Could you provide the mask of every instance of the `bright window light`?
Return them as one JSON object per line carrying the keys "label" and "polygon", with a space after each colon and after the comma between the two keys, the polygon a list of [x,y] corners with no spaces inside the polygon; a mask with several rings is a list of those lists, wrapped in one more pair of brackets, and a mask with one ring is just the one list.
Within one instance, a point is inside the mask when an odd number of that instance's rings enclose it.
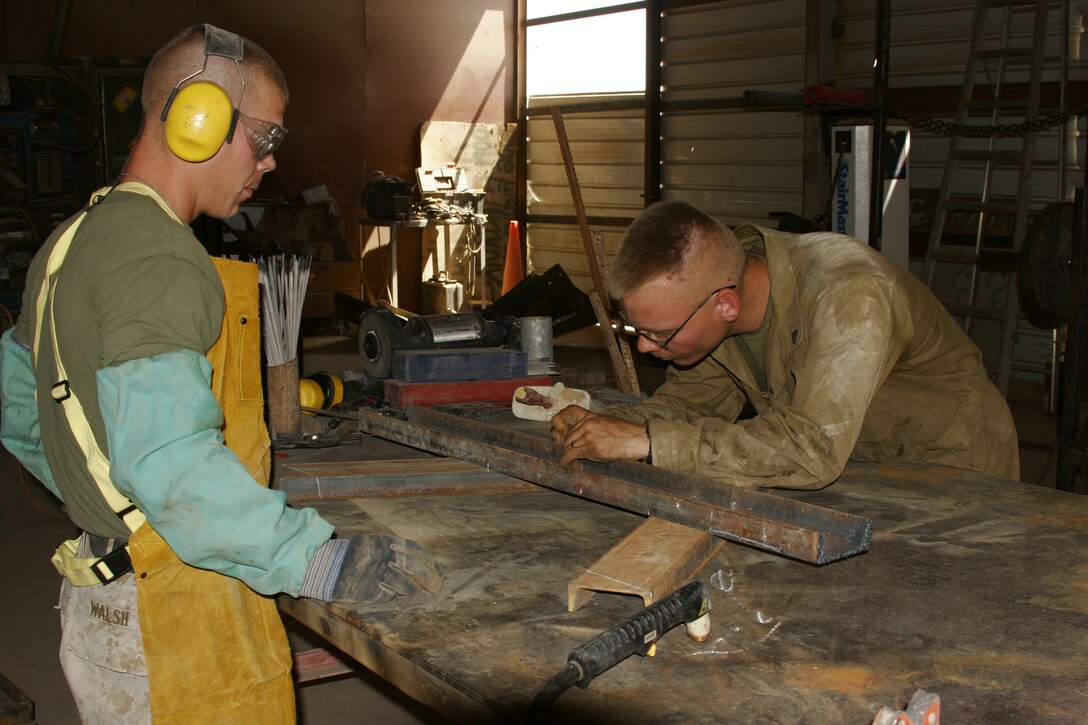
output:
{"label": "bright window light", "polygon": [[616,0],[527,0],[526,11],[528,20],[606,7],[616,5]]}
{"label": "bright window light", "polygon": [[[526,73],[526,90],[529,97],[537,96],[631,92],[643,92],[645,88],[645,11],[640,9],[606,15],[531,26],[527,28]],[[535,3],[547,6],[548,15],[595,7],[603,3],[568,0],[564,2]]]}

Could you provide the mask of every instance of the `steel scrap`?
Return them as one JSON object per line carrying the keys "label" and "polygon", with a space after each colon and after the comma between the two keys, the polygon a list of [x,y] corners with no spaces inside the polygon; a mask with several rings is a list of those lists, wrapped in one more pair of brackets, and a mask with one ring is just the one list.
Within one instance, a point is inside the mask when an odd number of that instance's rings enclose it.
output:
{"label": "steel scrap", "polygon": [[429,452],[467,461],[500,473],[639,514],[656,517],[709,532],[715,536],[820,566],[869,550],[873,524],[867,518],[719,481],[696,477],[630,462],[562,464],[560,447],[547,438],[512,430],[421,407],[408,407],[402,416],[363,409],[343,416],[357,421],[361,431]]}

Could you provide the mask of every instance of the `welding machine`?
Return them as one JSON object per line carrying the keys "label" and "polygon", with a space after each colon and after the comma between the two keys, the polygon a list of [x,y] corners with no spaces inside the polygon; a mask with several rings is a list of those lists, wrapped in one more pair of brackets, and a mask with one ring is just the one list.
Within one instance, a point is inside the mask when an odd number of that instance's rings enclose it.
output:
{"label": "welding machine", "polygon": [[408,182],[400,178],[386,175],[380,171],[375,171],[372,179],[366,186],[363,193],[362,203],[366,210],[368,217],[376,219],[401,219],[407,217],[412,205],[412,187]]}

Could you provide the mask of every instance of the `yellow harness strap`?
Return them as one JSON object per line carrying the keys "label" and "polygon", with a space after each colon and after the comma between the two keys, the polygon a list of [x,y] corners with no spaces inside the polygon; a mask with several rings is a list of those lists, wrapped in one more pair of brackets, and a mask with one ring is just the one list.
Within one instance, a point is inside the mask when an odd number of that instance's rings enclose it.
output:
{"label": "yellow harness strap", "polygon": [[[86,217],[88,210],[84,210],[58,240],[47,261],[45,276],[37,297],[36,308],[36,325],[33,349],[34,364],[37,365],[42,325],[48,315],[53,343],[53,358],[60,381],[53,386],[52,395],[55,401],[61,404],[70,429],[86,460],[88,470],[106,502],[133,533],[147,521],[144,514],[126,497],[117,490],[109,475],[110,463],[97,444],[81,403],[69,386],[67,374],[60,355],[53,308],[53,303],[58,273],[65,260],[77,230]],[[111,581],[121,574],[115,567],[128,565],[128,557],[85,558],[76,556],[79,538],[64,542],[51,557],[55,568],[75,586],[87,586]],[[124,184],[125,189],[142,193],[156,200],[165,211],[177,221],[176,215],[153,193],[145,192],[142,185]],[[97,204],[113,188],[105,187],[92,194],[90,206]]]}

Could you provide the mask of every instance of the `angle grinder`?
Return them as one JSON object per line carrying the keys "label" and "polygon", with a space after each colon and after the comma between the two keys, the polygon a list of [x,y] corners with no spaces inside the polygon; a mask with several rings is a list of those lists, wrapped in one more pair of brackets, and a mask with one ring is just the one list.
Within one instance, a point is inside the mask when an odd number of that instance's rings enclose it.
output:
{"label": "angle grinder", "polygon": [[478,312],[415,316],[404,320],[386,308],[370,308],[362,314],[359,325],[359,347],[365,374],[370,378],[379,380],[389,377],[392,367],[392,355],[395,350],[411,350],[488,347],[517,347],[519,339],[519,320],[515,317],[503,317],[496,321],[486,319]]}

